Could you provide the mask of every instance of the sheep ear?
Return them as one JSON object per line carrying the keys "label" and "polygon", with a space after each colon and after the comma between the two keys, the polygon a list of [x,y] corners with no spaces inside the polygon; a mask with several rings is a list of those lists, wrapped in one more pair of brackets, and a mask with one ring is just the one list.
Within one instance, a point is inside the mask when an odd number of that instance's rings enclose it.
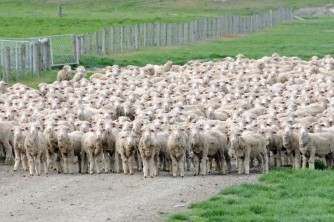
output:
{"label": "sheep ear", "polygon": [[13,130],[15,129],[11,129],[11,132],[15,131]]}

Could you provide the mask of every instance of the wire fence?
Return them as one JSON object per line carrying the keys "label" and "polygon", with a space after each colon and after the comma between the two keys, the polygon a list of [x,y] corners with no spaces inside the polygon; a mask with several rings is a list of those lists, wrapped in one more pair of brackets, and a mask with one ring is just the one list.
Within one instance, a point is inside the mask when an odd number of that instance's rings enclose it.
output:
{"label": "wire fence", "polygon": [[155,46],[168,46],[170,47],[187,45],[193,42],[210,39],[223,38],[229,35],[240,35],[253,33],[281,22],[293,19],[293,13],[292,9],[281,8],[276,11],[248,16],[224,16],[216,18],[208,18],[198,19],[184,23],[148,23],[123,26],[111,26],[107,28],[102,28],[101,32],[89,33],[77,36],[78,47],[80,55],[97,56],[111,54],[116,52],[133,51],[146,47]]}

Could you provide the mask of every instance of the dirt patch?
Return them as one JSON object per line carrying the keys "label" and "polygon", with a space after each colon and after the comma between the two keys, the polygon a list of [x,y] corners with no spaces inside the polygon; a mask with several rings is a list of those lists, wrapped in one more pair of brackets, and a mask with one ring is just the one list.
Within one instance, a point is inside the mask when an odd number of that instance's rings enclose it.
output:
{"label": "dirt patch", "polygon": [[189,171],[184,178],[172,178],[164,172],[157,178],[143,179],[141,172],[131,176],[120,174],[82,175],[77,174],[69,175],[57,174],[53,172],[48,176],[31,177],[22,171],[14,173],[11,166],[2,166],[0,168],[0,221],[7,221],[118,221],[164,221],[170,213],[181,210],[186,210],[190,203],[207,199],[218,192],[223,188],[236,184],[253,182],[257,181],[259,174],[243,175],[239,176],[234,173],[229,175],[210,175],[198,177],[193,176]]}
{"label": "dirt patch", "polygon": [[224,39],[225,38],[233,39],[240,38],[240,35],[223,35]]}
{"label": "dirt patch", "polygon": [[307,7],[299,9],[295,11],[294,10],[294,14],[297,16],[304,17],[314,17],[325,16],[325,15],[329,16],[333,16],[334,14],[334,5],[330,4],[327,5],[322,7]]}

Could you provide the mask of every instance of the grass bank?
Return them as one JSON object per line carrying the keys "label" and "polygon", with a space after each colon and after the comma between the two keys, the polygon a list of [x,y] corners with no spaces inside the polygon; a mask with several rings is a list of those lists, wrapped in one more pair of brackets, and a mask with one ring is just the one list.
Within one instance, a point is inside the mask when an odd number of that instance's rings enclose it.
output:
{"label": "grass bank", "polygon": [[283,169],[278,169],[260,177],[258,184],[247,184],[235,186],[222,190],[219,194],[206,201],[192,204],[188,212],[182,212],[173,215],[167,220],[171,222],[180,221],[206,222],[204,221],[231,221],[229,222],[252,221],[280,222],[287,221],[334,221],[334,171],[319,171]]}

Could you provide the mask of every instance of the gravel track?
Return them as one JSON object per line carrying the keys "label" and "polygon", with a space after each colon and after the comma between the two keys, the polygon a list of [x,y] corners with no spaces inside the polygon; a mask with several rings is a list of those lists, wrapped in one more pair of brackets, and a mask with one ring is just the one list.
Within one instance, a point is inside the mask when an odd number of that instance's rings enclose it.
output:
{"label": "gravel track", "polygon": [[81,175],[77,174],[67,175],[52,173],[48,176],[43,175],[30,177],[26,172],[21,171],[13,173],[12,166],[6,166],[0,165],[0,221],[118,221],[164,221],[170,213],[181,210],[186,210],[190,203],[207,199],[216,194],[223,188],[236,184],[253,182],[257,181],[259,174],[243,175],[239,176],[234,173],[227,175],[211,175],[195,177],[189,171],[184,178],[172,178],[164,172],[157,178],[144,179],[141,173],[136,173],[132,176],[119,174]]}

